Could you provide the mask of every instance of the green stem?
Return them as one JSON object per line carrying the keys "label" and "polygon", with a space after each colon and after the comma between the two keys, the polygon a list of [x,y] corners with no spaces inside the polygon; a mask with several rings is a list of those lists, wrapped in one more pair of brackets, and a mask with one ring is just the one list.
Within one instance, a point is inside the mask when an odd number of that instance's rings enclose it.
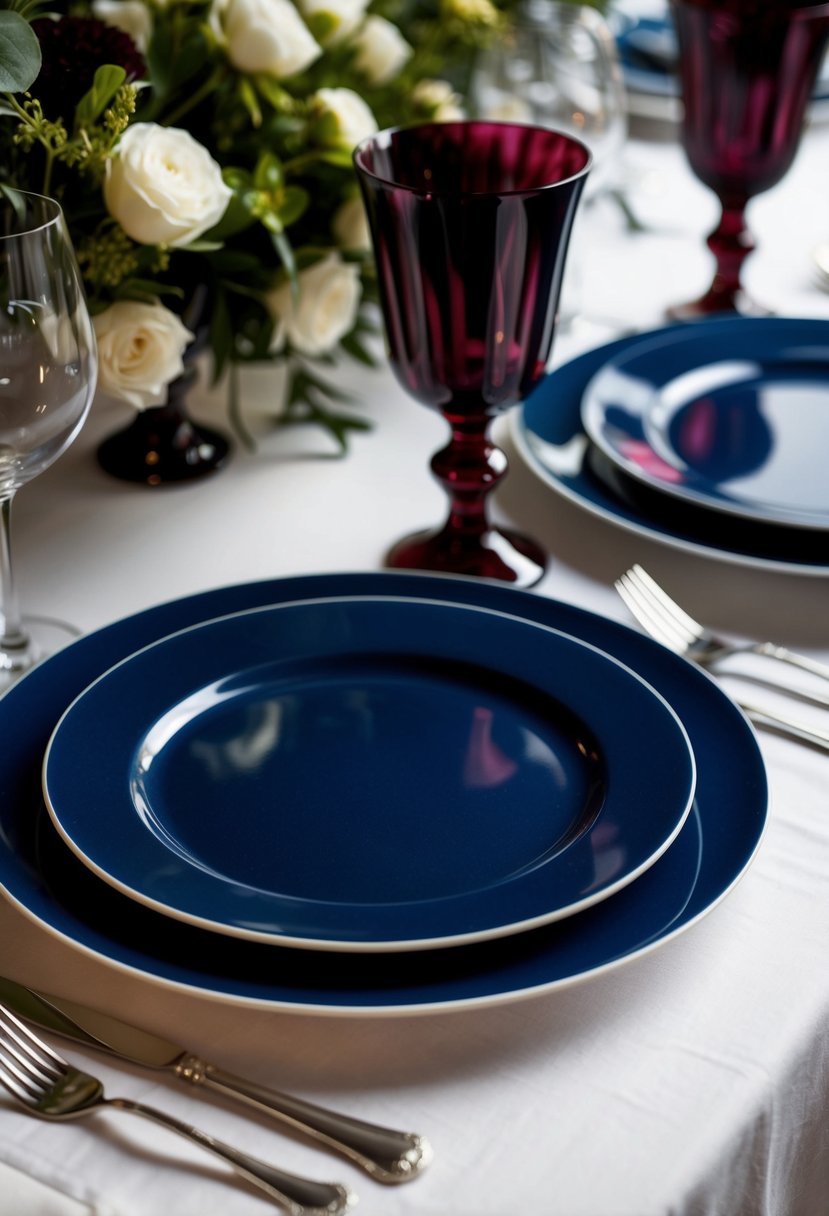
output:
{"label": "green stem", "polygon": [[23,107],[18,103],[14,95],[10,93],[4,93],[4,99],[21,119],[29,125],[34,125],[30,117]]}
{"label": "green stem", "polygon": [[46,148],[46,163],[44,173],[42,192],[45,196],[49,197],[50,193],[52,171],[55,157],[52,149]]}
{"label": "green stem", "polygon": [[190,97],[176,108],[161,121],[161,125],[168,126],[173,125],[194,108],[219,86],[228,73],[224,65],[220,65],[214,71]]}
{"label": "green stem", "polygon": [[307,166],[320,159],[320,151],[314,150],[297,156],[283,163],[283,170],[287,176],[288,173],[298,173]]}
{"label": "green stem", "polygon": [[255,451],[257,446],[242,417],[239,387],[239,372],[238,365],[234,362],[230,362],[228,373],[228,417],[235,432],[245,447],[250,451]]}
{"label": "green stem", "polygon": [[22,123],[34,130],[37,140],[45,150],[46,160],[42,190],[43,195],[48,196],[50,192],[52,171],[56,153],[51,144],[42,138],[37,129],[37,124],[25,108],[20,105],[13,94],[4,93],[4,99],[14,111]]}

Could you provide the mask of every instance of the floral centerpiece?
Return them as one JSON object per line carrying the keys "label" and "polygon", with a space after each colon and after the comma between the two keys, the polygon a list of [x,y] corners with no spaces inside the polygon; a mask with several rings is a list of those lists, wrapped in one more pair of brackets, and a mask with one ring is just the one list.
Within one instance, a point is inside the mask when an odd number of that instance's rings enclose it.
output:
{"label": "floral centerpiece", "polygon": [[226,377],[230,412],[237,434],[248,436],[235,370],[248,361],[281,360],[290,368],[284,401],[274,403],[275,421],[319,423],[344,451],[349,431],[368,424],[347,409],[324,367],[342,353],[371,362],[366,342],[376,290],[367,228],[351,162],[355,143],[381,127],[460,116],[464,77],[475,49],[497,31],[501,14],[491,0],[266,0],[87,0],[46,7],[31,0],[2,0],[0,24],[0,190],[13,187],[51,194],[63,205],[83,276],[99,344],[99,386],[140,411],[163,404],[192,349],[207,347],[215,379]]}

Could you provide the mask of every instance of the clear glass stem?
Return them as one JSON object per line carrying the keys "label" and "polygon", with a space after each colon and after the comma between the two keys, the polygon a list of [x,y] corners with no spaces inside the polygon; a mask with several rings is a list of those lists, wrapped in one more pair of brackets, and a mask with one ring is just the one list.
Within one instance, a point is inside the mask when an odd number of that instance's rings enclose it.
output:
{"label": "clear glass stem", "polygon": [[19,674],[31,667],[38,660],[30,638],[23,627],[12,566],[11,545],[11,508],[14,495],[9,494],[0,500],[0,672]]}

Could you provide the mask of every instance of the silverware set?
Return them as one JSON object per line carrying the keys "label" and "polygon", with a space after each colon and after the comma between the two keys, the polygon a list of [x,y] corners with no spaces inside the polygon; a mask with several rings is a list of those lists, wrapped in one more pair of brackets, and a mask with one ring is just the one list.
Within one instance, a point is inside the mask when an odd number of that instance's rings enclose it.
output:
{"label": "silverware set", "polygon": [[[709,630],[683,610],[641,566],[635,565],[615,582],[616,590],[632,614],[646,632],[669,649],[682,655],[708,670],[715,670],[721,661],[738,654],[755,654],[790,666],[829,681],[829,667],[772,642],[732,643]],[[741,698],[738,703],[752,722],[818,748],[829,750],[829,733],[780,713],[757,706]],[[829,698],[818,693],[809,693],[807,700],[829,707]]]}
{"label": "silverware set", "polygon": [[67,1062],[32,1031],[8,1006],[28,1021],[84,1044],[146,1067],[169,1071],[182,1081],[230,1096],[264,1111],[321,1146],[342,1155],[376,1181],[390,1185],[416,1178],[431,1160],[432,1148],[423,1136],[381,1127],[261,1086],[231,1074],[172,1043],[85,1006],[45,996],[0,977],[0,1084],[29,1112],[43,1119],[60,1121],[83,1117],[102,1107],[127,1111],[162,1125],[215,1154],[292,1216],[340,1216],[356,1204],[357,1195],[347,1186],[303,1178],[256,1159],[163,1112],[127,1099],[105,1097],[101,1081]]}

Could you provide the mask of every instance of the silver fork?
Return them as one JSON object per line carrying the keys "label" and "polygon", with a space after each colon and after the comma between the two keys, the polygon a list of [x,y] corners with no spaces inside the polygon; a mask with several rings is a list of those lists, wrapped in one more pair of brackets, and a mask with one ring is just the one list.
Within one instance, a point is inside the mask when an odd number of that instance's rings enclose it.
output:
{"label": "silver fork", "polygon": [[[641,566],[636,565],[615,582],[616,590],[637,621],[653,638],[672,650],[707,668],[728,655],[743,652],[753,652],[776,658],[828,678],[829,671],[820,664],[769,643],[751,643],[733,646],[707,631],[677,605]],[[819,748],[829,750],[829,734],[812,726],[756,706],[741,699],[737,703],[753,722]],[[810,693],[809,699],[829,707],[829,699]]]}
{"label": "silver fork", "polygon": [[663,644],[704,666],[712,666],[721,660],[736,654],[751,653],[771,658],[829,680],[829,667],[771,642],[732,643],[710,631],[683,610],[641,566],[635,565],[614,584],[633,612],[635,607],[647,615],[655,631],[659,631]]}
{"label": "silver fork", "polygon": [[122,1098],[106,1098],[100,1081],[91,1075],[72,1067],[0,1003],[0,1082],[17,1101],[30,1112],[44,1119],[61,1121],[82,1117],[101,1107],[110,1107],[139,1115],[183,1136],[219,1157],[272,1199],[292,1216],[342,1216],[356,1203],[356,1196],[347,1188],[338,1184],[320,1183],[282,1171],[254,1158],[167,1114],[137,1102]]}

